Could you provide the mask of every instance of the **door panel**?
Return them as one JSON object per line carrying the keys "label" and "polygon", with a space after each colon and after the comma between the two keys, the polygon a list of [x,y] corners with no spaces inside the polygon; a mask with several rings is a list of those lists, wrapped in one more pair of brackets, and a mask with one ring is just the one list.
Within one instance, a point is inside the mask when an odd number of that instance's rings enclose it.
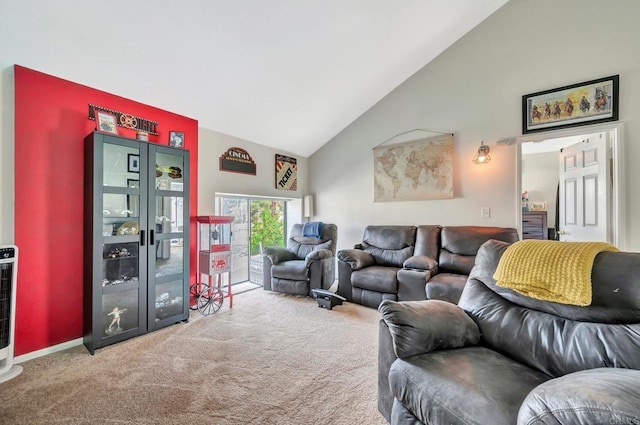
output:
{"label": "door panel", "polygon": [[564,217],[564,223],[567,225],[577,225],[577,217],[576,213],[577,209],[577,202],[576,189],[577,183],[575,178],[566,180],[564,186],[565,187],[564,198],[563,198],[565,207],[564,210],[564,214],[561,213],[561,216]]}
{"label": "door panel", "polygon": [[152,330],[172,324],[188,316],[189,266],[189,230],[188,189],[189,185],[188,172],[188,151],[153,145],[149,145],[149,162],[156,165],[149,167],[148,185],[149,201],[149,219],[148,280],[149,293],[148,306],[148,327]]}
{"label": "door panel", "polygon": [[597,134],[578,143],[565,148],[561,151],[559,164],[560,172],[560,240],[567,241],[609,241],[609,229],[610,216],[609,206],[608,179],[610,174],[607,170],[609,163],[607,156],[608,146],[606,134]]}
{"label": "door panel", "polygon": [[597,175],[584,176],[583,182],[584,186],[584,211],[585,209],[584,222],[585,226],[598,226],[598,206],[597,185],[598,187]]}
{"label": "door panel", "polygon": [[232,227],[232,263],[231,280],[232,284],[249,281],[254,284],[261,285],[263,276],[262,265],[262,249],[267,246],[285,246],[284,241],[286,218],[285,214],[286,208],[286,201],[282,200],[244,197],[218,197],[219,205],[218,209],[222,215],[234,216]]}
{"label": "door panel", "polygon": [[234,220],[231,225],[232,237],[232,241],[231,245],[232,251],[232,267],[230,275],[231,283],[234,284],[249,280],[249,240],[250,236],[249,231],[249,200],[245,198],[239,198],[223,197],[221,205],[222,212],[221,215],[229,216],[233,216]]}

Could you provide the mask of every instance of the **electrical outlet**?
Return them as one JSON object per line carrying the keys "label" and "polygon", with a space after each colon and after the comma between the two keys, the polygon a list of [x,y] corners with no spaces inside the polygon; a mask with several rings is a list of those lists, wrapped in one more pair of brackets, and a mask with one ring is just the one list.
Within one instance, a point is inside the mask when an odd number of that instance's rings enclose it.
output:
{"label": "electrical outlet", "polygon": [[487,207],[482,207],[481,210],[481,218],[484,219],[489,219],[491,216],[491,208]]}

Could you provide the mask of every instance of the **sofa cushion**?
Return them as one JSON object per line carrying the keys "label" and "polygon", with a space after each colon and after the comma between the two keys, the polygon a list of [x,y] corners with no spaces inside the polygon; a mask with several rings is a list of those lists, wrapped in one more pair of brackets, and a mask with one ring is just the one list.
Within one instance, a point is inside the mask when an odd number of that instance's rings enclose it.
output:
{"label": "sofa cushion", "polygon": [[354,287],[379,292],[396,294],[398,289],[397,273],[400,268],[392,267],[372,266],[360,270],[354,271],[351,276],[351,282]]}
{"label": "sofa cushion", "polygon": [[593,425],[608,424],[635,424],[640,423],[640,371],[634,370],[611,368],[599,368],[570,374],[546,382],[532,390],[524,401],[518,416],[518,425],[587,424]]}
{"label": "sofa cushion", "polygon": [[300,281],[306,281],[308,278],[308,269],[305,260],[292,260],[271,266],[271,276],[276,278],[283,279],[295,280]]}
{"label": "sofa cushion", "polygon": [[376,264],[380,266],[384,266],[401,268],[404,262],[413,255],[413,246],[403,248],[403,249],[394,250],[388,249],[383,249],[371,246],[366,246],[363,250],[372,255]]}
{"label": "sofa cushion", "polygon": [[531,309],[574,320],[590,322],[630,324],[640,322],[640,283],[640,253],[624,252],[603,252],[597,255],[594,261],[591,278],[592,282],[592,304],[587,307],[569,305],[543,301],[528,297],[506,288],[498,287],[493,276],[502,255],[510,244],[495,240],[486,242],[479,251],[476,260],[476,265],[469,277],[473,280],[480,282],[501,297],[515,304]]}
{"label": "sofa cushion", "polygon": [[632,305],[640,306],[640,287],[637,283],[640,278],[640,253],[624,253],[602,252],[596,258],[592,275],[593,301],[591,306],[581,307],[537,300],[518,294],[510,289],[497,287],[493,275],[497,262],[508,245],[497,241],[488,241],[479,251],[476,263],[458,303],[474,320],[479,326],[484,344],[502,352],[522,363],[556,377],[581,370],[605,367],[619,367],[640,370],[640,323],[628,323],[637,319],[640,308],[630,309]]}
{"label": "sofa cushion", "polygon": [[394,397],[393,402],[393,407],[392,407],[390,423],[392,424],[413,425],[424,425],[413,414],[396,399]]}
{"label": "sofa cushion", "polygon": [[324,243],[328,240],[325,239],[312,237],[304,236],[292,236],[290,239],[295,242],[300,243],[298,244],[317,245],[323,243]]}
{"label": "sofa cushion", "polygon": [[426,301],[407,301],[403,302],[391,301],[384,301],[380,304],[379,309],[392,337],[393,347],[395,353],[398,358],[404,358],[441,349],[458,348],[477,344],[480,339],[479,329],[470,317],[459,307],[447,302],[436,300]]}
{"label": "sofa cushion", "polygon": [[471,347],[462,349],[438,351],[395,361],[391,367],[389,377],[390,387],[393,394],[412,414],[425,424],[437,423],[511,425],[515,424],[520,406],[527,395],[532,389],[549,379],[549,377],[514,361],[496,352],[484,347]]}
{"label": "sofa cushion", "polygon": [[337,256],[340,262],[347,263],[352,270],[357,270],[375,265],[375,261],[373,257],[368,253],[360,249],[346,249],[338,252]]}
{"label": "sofa cushion", "polygon": [[475,256],[480,247],[488,240],[493,239],[511,243],[518,241],[519,238],[516,230],[512,228],[493,227],[483,226],[447,226],[442,229],[441,234],[441,248],[439,256],[439,267],[441,272],[446,272],[464,274],[469,274],[475,263]]}
{"label": "sofa cushion", "polygon": [[423,255],[431,258],[437,261],[439,252],[440,240],[442,226],[436,225],[418,225],[416,232],[416,240],[414,252],[414,255]]}
{"label": "sofa cushion", "polygon": [[[322,234],[321,238],[305,237],[303,234],[303,224],[294,224],[291,229],[289,237],[287,241],[287,248],[291,251],[297,253],[299,258],[303,258],[311,251],[317,249],[330,249],[335,255],[336,246],[335,242],[337,239],[337,225],[329,223],[324,223],[322,227]],[[300,252],[301,245],[304,248],[306,252]],[[333,242],[329,244],[325,244],[328,242]]]}
{"label": "sofa cushion", "polygon": [[273,277],[271,282],[272,290],[276,292],[298,295],[309,295],[309,284],[307,280],[303,280],[299,281],[287,279],[281,279]]}
{"label": "sofa cushion", "polygon": [[356,287],[352,287],[352,301],[359,304],[369,307],[373,308],[377,308],[382,301],[387,300],[397,300],[397,295],[389,293],[373,291]]}
{"label": "sofa cushion", "polygon": [[372,225],[365,228],[363,238],[363,245],[378,247],[382,249],[397,250],[410,246],[414,246],[416,237],[416,226],[376,226]]}
{"label": "sofa cushion", "polygon": [[293,240],[289,240],[288,249],[295,253],[299,259],[303,259],[310,253],[314,251],[321,250],[330,250],[332,246],[332,240],[325,241],[317,244],[311,244],[299,243]]}
{"label": "sofa cushion", "polygon": [[468,276],[466,275],[447,273],[440,273],[431,277],[427,282],[425,287],[427,299],[441,300],[456,304],[458,303],[461,294],[467,281]]}
{"label": "sofa cushion", "polygon": [[413,255],[416,235],[416,226],[366,226],[364,233],[363,240],[361,244],[362,249],[371,254],[374,258],[377,265],[396,267],[402,267],[403,262]]}

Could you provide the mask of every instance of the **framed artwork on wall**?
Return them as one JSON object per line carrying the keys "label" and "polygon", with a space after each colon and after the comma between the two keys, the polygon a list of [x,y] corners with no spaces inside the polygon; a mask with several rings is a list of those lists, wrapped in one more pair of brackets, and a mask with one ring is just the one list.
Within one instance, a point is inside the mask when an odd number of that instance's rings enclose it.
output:
{"label": "framed artwork on wall", "polygon": [[99,110],[95,110],[95,114],[96,130],[100,132],[118,135],[117,126],[117,120],[115,115],[111,113]]}
{"label": "framed artwork on wall", "polygon": [[[373,162],[374,202],[386,202],[417,201],[437,199],[450,199],[454,197],[454,140],[453,133],[445,133],[434,136],[388,145],[380,144],[373,149]],[[429,164],[428,170],[424,164]],[[393,157],[393,161],[388,160]]]}
{"label": "framed artwork on wall", "polygon": [[257,166],[254,160],[248,151],[239,147],[231,147],[219,157],[219,167],[220,171],[235,172],[245,174],[256,175],[257,171]]}
{"label": "framed artwork on wall", "polygon": [[297,191],[297,159],[283,155],[276,154],[275,159],[275,188],[277,189]]}
{"label": "framed artwork on wall", "polygon": [[619,75],[597,79],[525,95],[522,98],[522,110],[523,134],[584,125],[618,120],[618,91]]}
{"label": "framed artwork on wall", "polygon": [[169,136],[169,146],[183,148],[184,146],[184,141],[185,137],[183,132],[174,131],[170,131]]}
{"label": "framed artwork on wall", "polygon": [[140,160],[139,155],[133,154],[128,154],[128,172],[139,173],[140,171]]}

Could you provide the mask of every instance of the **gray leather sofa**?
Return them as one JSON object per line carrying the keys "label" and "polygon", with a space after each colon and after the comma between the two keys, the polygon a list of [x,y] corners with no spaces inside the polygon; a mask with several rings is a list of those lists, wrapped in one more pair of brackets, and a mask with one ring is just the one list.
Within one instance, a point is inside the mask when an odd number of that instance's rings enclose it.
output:
{"label": "gray leather sofa", "polygon": [[328,289],[333,284],[335,277],[335,256],[337,240],[337,225],[324,223],[321,238],[303,237],[303,224],[295,224],[292,228],[286,247],[267,247],[263,249],[263,288],[267,290],[297,295],[311,296],[311,289]]}
{"label": "gray leather sofa", "polygon": [[338,294],[353,302],[376,308],[385,299],[402,301],[432,299],[437,299],[457,303],[474,263],[477,251],[482,244],[490,239],[514,242],[519,239],[516,229],[511,228],[480,226],[441,226],[437,225],[399,226],[369,226],[365,228],[362,242],[351,249],[338,251]]}
{"label": "gray leather sofa", "polygon": [[476,262],[458,305],[439,301],[403,302],[384,301],[380,306],[378,377],[378,408],[391,424],[461,424],[514,425],[571,424],[640,424],[640,253],[604,252],[597,255],[592,271],[592,305],[581,307],[537,300],[519,294],[509,289],[496,286],[493,276],[500,258],[509,244],[489,240],[478,252]]}

